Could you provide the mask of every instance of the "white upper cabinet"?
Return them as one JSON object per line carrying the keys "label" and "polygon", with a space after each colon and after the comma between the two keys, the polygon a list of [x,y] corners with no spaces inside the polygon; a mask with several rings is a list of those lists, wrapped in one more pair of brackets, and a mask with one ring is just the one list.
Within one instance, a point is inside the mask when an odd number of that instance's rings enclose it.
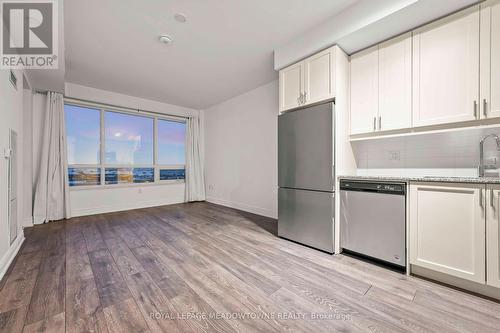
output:
{"label": "white upper cabinet", "polygon": [[301,106],[305,106],[335,98],[334,86],[335,64],[335,47],[331,47],[312,56],[302,61],[280,70],[279,75],[279,111],[281,112]]}
{"label": "white upper cabinet", "polygon": [[350,135],[374,132],[378,127],[378,77],[378,64],[379,60],[378,45],[351,56],[350,65]]}
{"label": "white upper cabinet", "polygon": [[280,111],[282,111],[300,106],[302,97],[304,84],[303,83],[303,63],[301,62],[290,66],[284,69],[279,72],[279,107]]}
{"label": "white upper cabinet", "polygon": [[416,183],[410,185],[410,260],[411,264],[464,279],[485,284],[485,215],[485,186],[476,184],[438,184]]}
{"label": "white upper cabinet", "polygon": [[332,47],[304,60],[305,68],[304,75],[305,73],[305,104],[310,104],[330,99],[334,97],[334,53]]}
{"label": "white upper cabinet", "polygon": [[411,128],[412,58],[411,32],[388,41],[351,56],[351,107],[350,114],[351,122],[350,131],[351,135],[390,130]]}
{"label": "white upper cabinet", "polygon": [[474,120],[479,118],[479,7],[475,6],[423,27],[414,31],[413,36],[413,126],[423,126]]}
{"label": "white upper cabinet", "polygon": [[411,127],[411,115],[412,63],[412,44],[411,33],[408,33],[379,45],[378,65],[379,95],[378,115],[379,119],[379,130],[391,130],[407,128]]}
{"label": "white upper cabinet", "polygon": [[500,117],[500,0],[486,1],[481,6],[481,54],[481,80],[480,84],[481,88],[481,92],[480,105],[482,118],[493,118]]}

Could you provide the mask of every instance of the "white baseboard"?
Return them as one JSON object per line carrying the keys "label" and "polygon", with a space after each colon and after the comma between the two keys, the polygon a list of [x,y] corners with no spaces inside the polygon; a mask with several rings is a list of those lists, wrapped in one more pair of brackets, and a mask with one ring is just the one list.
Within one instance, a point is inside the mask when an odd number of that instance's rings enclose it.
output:
{"label": "white baseboard", "polygon": [[19,233],[18,236],[14,242],[10,247],[7,252],[2,258],[0,261],[0,280],[2,279],[9,268],[11,264],[15,258],[25,239],[24,237],[24,233],[21,229],[20,235]]}
{"label": "white baseboard", "polygon": [[264,216],[276,219],[278,215],[276,211],[271,210],[264,208],[254,206],[243,203],[231,201],[226,200],[209,196],[205,201],[237,209]]}
{"label": "white baseboard", "polygon": [[157,200],[138,202],[132,204],[128,202],[121,204],[112,205],[108,205],[93,207],[78,209],[72,209],[72,217],[86,216],[91,215],[122,211],[144,208],[161,206],[166,205],[182,203],[184,201],[174,200],[170,200],[166,201],[163,199],[161,200]]}

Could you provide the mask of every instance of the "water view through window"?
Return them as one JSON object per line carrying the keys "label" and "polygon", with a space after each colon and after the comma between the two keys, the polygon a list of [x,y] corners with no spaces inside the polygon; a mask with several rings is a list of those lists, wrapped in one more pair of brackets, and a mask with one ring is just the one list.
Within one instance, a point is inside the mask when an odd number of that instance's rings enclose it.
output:
{"label": "water view through window", "polygon": [[160,172],[160,180],[174,180],[185,179],[185,169],[161,169]]}
{"label": "water view through window", "polygon": [[154,168],[105,168],[105,184],[119,184],[142,183],[149,183],[154,182]]}
{"label": "water view through window", "polygon": [[100,185],[101,173],[101,168],[77,168],[69,167],[68,170],[68,176],[69,186],[95,185]]}

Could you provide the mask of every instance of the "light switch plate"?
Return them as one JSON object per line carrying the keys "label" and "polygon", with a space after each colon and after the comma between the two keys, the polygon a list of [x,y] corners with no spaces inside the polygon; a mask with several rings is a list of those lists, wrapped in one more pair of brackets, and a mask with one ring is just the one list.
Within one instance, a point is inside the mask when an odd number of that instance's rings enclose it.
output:
{"label": "light switch plate", "polygon": [[388,153],[389,157],[389,160],[393,160],[398,161],[400,160],[400,151],[389,151]]}
{"label": "light switch plate", "polygon": [[8,159],[9,158],[11,157],[12,151],[10,148],[4,148],[4,157]]}

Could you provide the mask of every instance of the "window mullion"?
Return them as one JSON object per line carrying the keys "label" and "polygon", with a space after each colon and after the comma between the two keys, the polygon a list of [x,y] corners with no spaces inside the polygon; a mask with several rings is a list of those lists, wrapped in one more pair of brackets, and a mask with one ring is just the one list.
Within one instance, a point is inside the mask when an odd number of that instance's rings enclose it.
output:
{"label": "window mullion", "polygon": [[154,118],[153,139],[153,159],[154,177],[154,181],[155,183],[159,181],[159,172],[157,168],[158,160],[158,118],[156,117]]}
{"label": "window mullion", "polygon": [[105,184],[105,171],[104,167],[105,161],[105,121],[104,114],[105,110],[101,109],[100,130],[100,160],[101,180],[101,184],[99,185],[104,186]]}

